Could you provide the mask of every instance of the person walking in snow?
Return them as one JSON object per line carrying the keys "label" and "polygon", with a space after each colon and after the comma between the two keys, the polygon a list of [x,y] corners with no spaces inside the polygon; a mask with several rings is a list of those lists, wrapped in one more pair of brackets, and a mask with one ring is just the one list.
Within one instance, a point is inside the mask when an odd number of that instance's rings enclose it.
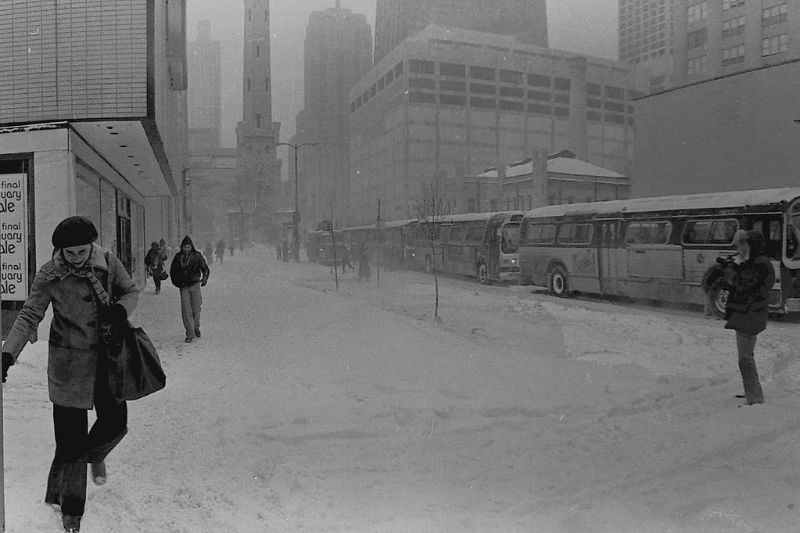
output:
{"label": "person walking in snow", "polygon": [[733,236],[738,253],[736,260],[730,262],[728,266],[732,271],[725,316],[726,321],[725,328],[735,330],[738,355],[738,363],[744,386],[744,396],[748,405],[764,402],[763,394],[754,357],[754,351],[757,335],[767,327],[769,295],[775,281],[775,273],[769,258],[764,254],[765,246],[765,239],[759,231],[753,230],[746,231],[740,230]]}
{"label": "person walking in snow", "polygon": [[204,253],[207,263],[212,264],[213,262],[213,246],[211,242],[207,241],[204,248]]}
{"label": "person walking in snow", "polygon": [[[52,403],[56,449],[48,477],[45,502],[61,510],[64,531],[78,532],[86,504],[87,462],[90,466],[93,482],[101,486],[107,479],[105,458],[127,433],[127,402],[114,400],[109,390],[109,380],[107,372],[105,335],[110,329],[122,327],[137,305],[139,292],[119,259],[94,243],[98,235],[95,225],[86,217],[74,216],[63,220],[56,226],[51,239],[54,249],[51,260],[42,266],[35,277],[30,293],[9,332],[2,349],[2,382],[6,381],[8,371],[36,331],[48,308],[52,304],[52,317],[49,336],[48,373],[49,396]],[[89,431],[87,410],[96,411],[96,420]]]}
{"label": "person walking in snow", "polygon": [[216,244],[215,255],[216,253],[216,258],[221,265],[224,258],[225,253],[225,249],[226,249],[224,240],[220,239]]}
{"label": "person walking in snow", "polygon": [[185,236],[181,243],[181,249],[172,260],[170,268],[170,276],[173,284],[180,289],[180,298],[182,319],[186,334],[185,343],[191,343],[195,337],[201,337],[200,324],[200,318],[202,303],[201,287],[206,285],[210,274],[210,270],[202,253],[196,250],[190,236]]}
{"label": "person walking in snow", "polygon": [[368,281],[371,275],[370,268],[369,258],[367,249],[366,244],[362,243],[359,245],[358,254],[359,259],[358,268],[358,277],[359,281],[363,279]]}
{"label": "person walking in snow", "polygon": [[146,271],[152,278],[154,282],[156,295],[160,293],[161,283],[165,277],[164,264],[167,260],[167,256],[158,243],[154,241],[151,244],[151,248],[146,255],[144,261],[147,270]]}

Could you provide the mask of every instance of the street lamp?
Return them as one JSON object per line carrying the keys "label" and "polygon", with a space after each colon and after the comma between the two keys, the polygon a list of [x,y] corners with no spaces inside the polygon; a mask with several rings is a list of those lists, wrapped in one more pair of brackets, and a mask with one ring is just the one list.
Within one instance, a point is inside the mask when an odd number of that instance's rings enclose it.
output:
{"label": "street lamp", "polygon": [[316,142],[296,143],[292,143],[278,142],[276,146],[284,145],[293,148],[294,152],[294,201],[293,226],[293,253],[295,262],[299,262],[299,229],[300,215],[299,208],[298,185],[298,150],[304,146],[315,146],[320,144]]}

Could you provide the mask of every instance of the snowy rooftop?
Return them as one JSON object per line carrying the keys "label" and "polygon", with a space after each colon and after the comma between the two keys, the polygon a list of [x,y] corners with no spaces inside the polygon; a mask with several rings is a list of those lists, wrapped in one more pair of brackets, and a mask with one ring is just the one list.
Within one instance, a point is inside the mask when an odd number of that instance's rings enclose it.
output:
{"label": "snowy rooftop", "polygon": [[[580,176],[611,178],[625,178],[626,176],[576,158],[564,157],[557,157],[552,159],[548,159],[547,166],[547,170],[548,174],[560,174]],[[531,159],[527,159],[516,163],[512,163],[506,166],[505,177],[515,177],[528,175],[532,173],[533,169],[533,163]],[[488,169],[476,177],[491,178],[498,178],[498,173],[497,169]]]}

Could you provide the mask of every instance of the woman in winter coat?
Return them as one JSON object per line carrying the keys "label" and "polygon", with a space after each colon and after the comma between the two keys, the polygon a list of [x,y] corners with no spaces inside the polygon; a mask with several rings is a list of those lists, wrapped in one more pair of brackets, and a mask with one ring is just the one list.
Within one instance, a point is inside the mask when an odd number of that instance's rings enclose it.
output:
{"label": "woman in winter coat", "polygon": [[725,328],[735,330],[738,354],[738,362],[743,381],[746,401],[748,405],[765,402],[754,358],[754,349],[757,335],[767,327],[769,295],[775,281],[775,273],[769,258],[764,253],[765,241],[763,236],[759,231],[753,230],[747,231],[739,230],[734,237],[738,252],[738,259],[728,267],[734,271],[730,277],[729,292],[725,315],[726,323]]}
{"label": "woman in winter coat", "polygon": [[[84,217],[74,216],[59,222],[52,236],[53,251],[52,260],[43,265],[36,275],[30,293],[12,327],[2,349],[2,379],[5,383],[9,368],[16,360],[44,317],[48,306],[52,305],[52,318],[49,337],[48,376],[49,397],[52,402],[56,448],[48,479],[45,502],[61,509],[64,530],[78,532],[86,501],[87,461],[91,466],[92,479],[98,485],[106,482],[105,458],[127,433],[127,403],[115,400],[109,391],[104,335],[108,328],[122,325],[135,308],[140,294],[119,259],[94,243],[98,234],[92,222]],[[87,410],[96,410],[96,420],[89,431]]]}
{"label": "woman in winter coat", "polygon": [[185,236],[181,243],[181,249],[173,258],[170,269],[170,276],[173,284],[180,289],[181,308],[182,318],[186,333],[185,342],[190,343],[196,337],[201,337],[200,324],[200,318],[202,303],[201,287],[205,286],[210,274],[210,270],[202,253],[197,250],[189,236]]}

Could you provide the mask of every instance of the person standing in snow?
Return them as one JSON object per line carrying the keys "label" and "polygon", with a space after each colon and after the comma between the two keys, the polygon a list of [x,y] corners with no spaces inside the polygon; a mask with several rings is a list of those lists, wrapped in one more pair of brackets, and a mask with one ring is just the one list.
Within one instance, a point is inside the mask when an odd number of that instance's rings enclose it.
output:
{"label": "person standing in snow", "polygon": [[158,242],[151,242],[151,248],[146,255],[144,261],[148,273],[152,278],[154,282],[156,295],[160,293],[161,283],[163,279],[164,269],[164,264],[167,259],[167,255],[162,249]]}
{"label": "person standing in snow", "polygon": [[212,243],[209,241],[205,243],[204,253],[206,261],[210,264],[213,263],[213,247]]}
{"label": "person standing in snow", "polygon": [[729,290],[725,316],[726,321],[725,328],[735,330],[738,355],[738,363],[742,377],[747,405],[765,402],[754,358],[754,349],[757,335],[767,327],[769,295],[775,281],[774,269],[768,257],[764,255],[765,243],[764,237],[759,231],[753,230],[746,231],[740,230],[733,236],[738,253],[737,260],[727,266],[733,271],[730,277]]}
{"label": "person standing in snow", "polygon": [[226,249],[224,240],[220,239],[217,243],[215,252],[216,258],[221,265],[224,258],[225,253],[225,249]]}
{"label": "person standing in snow", "polygon": [[368,252],[366,244],[362,243],[358,246],[358,255],[359,259],[358,268],[358,277],[359,281],[363,279],[369,281],[371,273],[370,270],[370,264]]}
{"label": "person standing in snow", "polygon": [[[106,362],[106,334],[109,329],[122,327],[138,302],[139,292],[119,259],[94,243],[99,233],[89,218],[74,216],[65,219],[56,226],[51,239],[54,249],[51,260],[44,264],[36,275],[30,293],[14,323],[2,348],[2,382],[6,381],[8,372],[44,317],[48,307],[52,304],[52,318],[49,337],[48,374],[49,397],[52,403],[56,448],[47,483],[45,502],[61,509],[64,530],[78,533],[86,502],[87,463],[91,464],[92,480],[99,485],[105,484],[107,476],[105,458],[127,433],[127,403],[115,400],[110,393]],[[96,420],[89,431],[87,411],[95,408]]]}
{"label": "person standing in snow", "polygon": [[180,289],[181,312],[186,334],[185,343],[191,343],[195,337],[199,338],[201,334],[200,327],[200,316],[202,304],[201,287],[205,287],[210,274],[210,270],[202,253],[196,250],[190,236],[185,236],[181,243],[181,249],[173,258],[170,268],[170,276],[173,284]]}

